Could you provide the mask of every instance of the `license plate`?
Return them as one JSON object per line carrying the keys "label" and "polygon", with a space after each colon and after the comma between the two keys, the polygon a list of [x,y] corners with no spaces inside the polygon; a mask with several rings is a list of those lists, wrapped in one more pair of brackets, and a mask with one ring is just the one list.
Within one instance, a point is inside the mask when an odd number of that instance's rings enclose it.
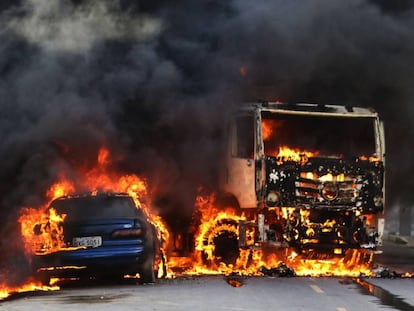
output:
{"label": "license plate", "polygon": [[77,237],[73,238],[72,243],[73,246],[77,247],[77,246],[96,247],[102,245],[102,237],[100,236],[91,236],[89,237]]}

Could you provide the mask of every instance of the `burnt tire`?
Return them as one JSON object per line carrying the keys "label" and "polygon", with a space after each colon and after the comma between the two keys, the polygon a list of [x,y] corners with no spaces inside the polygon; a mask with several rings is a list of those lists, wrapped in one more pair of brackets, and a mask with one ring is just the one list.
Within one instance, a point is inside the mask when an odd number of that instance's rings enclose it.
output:
{"label": "burnt tire", "polygon": [[239,250],[238,241],[238,236],[233,232],[228,231],[224,231],[214,237],[213,242],[215,246],[214,254],[215,258],[219,259],[219,261],[224,263],[227,265],[231,264],[235,264],[240,254]]}
{"label": "burnt tire", "polygon": [[50,285],[51,277],[44,272],[36,272],[35,277],[34,275],[35,280],[40,282],[41,284],[45,286],[49,286]]}
{"label": "burnt tire", "polygon": [[140,279],[139,279],[141,284],[154,283],[155,283],[156,279],[156,273],[154,269],[155,259],[155,258],[154,254],[150,254],[148,257],[141,266],[139,271],[140,275]]}
{"label": "burnt tire", "polygon": [[234,265],[239,257],[240,253],[238,243],[238,231],[239,229],[237,221],[227,218],[220,219],[213,223],[203,234],[203,241],[201,254],[204,265],[208,268],[218,266],[222,263],[226,265]]}

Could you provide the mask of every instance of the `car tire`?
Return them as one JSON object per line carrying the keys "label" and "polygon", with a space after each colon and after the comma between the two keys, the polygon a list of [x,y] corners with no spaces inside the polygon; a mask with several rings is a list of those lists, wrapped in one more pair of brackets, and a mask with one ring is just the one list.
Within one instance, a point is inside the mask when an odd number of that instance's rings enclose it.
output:
{"label": "car tire", "polygon": [[148,257],[141,266],[140,271],[140,283],[143,284],[151,283],[155,283],[156,279],[156,275],[154,269],[154,265],[155,259],[154,254],[150,254]]}
{"label": "car tire", "polygon": [[40,282],[43,286],[47,286],[51,285],[50,283],[51,279],[52,278],[45,273],[43,272],[36,272],[35,275],[35,280]]}

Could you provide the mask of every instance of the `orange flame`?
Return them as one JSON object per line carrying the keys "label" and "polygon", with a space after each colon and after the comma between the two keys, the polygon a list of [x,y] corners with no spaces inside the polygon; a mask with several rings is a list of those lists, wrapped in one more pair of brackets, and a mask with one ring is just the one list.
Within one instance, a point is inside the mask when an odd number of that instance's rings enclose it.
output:
{"label": "orange flame", "polygon": [[71,180],[64,175],[63,171],[59,176],[59,181],[50,186],[46,193],[47,197],[47,203],[39,208],[26,207],[21,210],[19,221],[26,252],[28,256],[33,254],[46,253],[67,249],[64,242],[62,225],[66,215],[58,215],[54,209],[48,209],[50,202],[58,197],[72,195],[86,190],[92,194],[96,194],[101,191],[110,192],[119,192],[128,193],[134,200],[136,205],[144,210],[149,221],[153,223],[157,228],[159,238],[166,243],[169,239],[169,233],[166,225],[163,220],[150,209],[150,205],[140,199],[148,197],[146,181],[134,174],[129,174],[123,175],[117,172],[110,171],[108,167],[110,163],[110,154],[109,150],[105,148],[101,148],[98,153],[96,166],[92,169],[83,171],[79,169],[79,177],[75,180]]}
{"label": "orange flame", "polygon": [[[238,214],[235,209],[217,205],[214,193],[206,196],[197,196],[196,208],[200,215],[199,219],[200,225],[195,238],[195,251],[191,258],[170,258],[169,265],[170,269],[189,275],[212,274],[262,275],[261,267],[272,268],[279,266],[282,262],[293,269],[298,276],[357,276],[361,274],[372,275],[370,268],[374,255],[355,250],[349,250],[344,256],[329,258],[321,256],[311,259],[299,255],[289,248],[285,249],[261,249],[253,247],[239,250],[237,258],[231,263],[224,263],[215,252],[214,238],[225,231],[239,237],[238,222],[247,219],[243,214]],[[325,226],[334,226],[334,221],[327,220]],[[252,235],[247,239],[253,239]]]}
{"label": "orange flame", "polygon": [[284,161],[291,161],[303,163],[310,157],[318,156],[319,152],[303,150],[296,148],[292,148],[288,146],[274,146],[272,139],[272,137],[281,127],[283,121],[274,120],[270,119],[262,119],[261,123],[263,140],[265,144],[265,153],[268,155],[272,155],[278,157],[278,163],[280,164]]}
{"label": "orange flame", "polygon": [[[195,239],[195,251],[188,257],[174,257],[166,253],[172,243],[167,226],[160,216],[155,214],[148,199],[149,196],[145,179],[133,174],[122,174],[110,170],[111,159],[110,152],[105,148],[101,148],[97,156],[97,162],[95,167],[89,170],[79,169],[77,180],[71,180],[62,172],[59,177],[59,181],[50,186],[46,193],[48,202],[43,206],[37,209],[28,207],[22,209],[19,221],[25,248],[27,254],[45,253],[65,249],[62,228],[62,224],[65,220],[65,215],[59,215],[52,209],[47,208],[51,201],[60,196],[72,195],[78,192],[87,190],[92,193],[103,191],[123,192],[127,193],[134,199],[135,203],[145,211],[149,219],[158,229],[159,238],[165,242],[163,246],[167,268],[167,277],[174,277],[177,273],[190,275],[201,274],[225,274],[236,273],[240,275],[261,275],[260,267],[276,267],[282,262],[295,270],[296,275],[306,275],[317,276],[322,275],[355,276],[361,273],[370,275],[371,257],[355,251],[348,252],[345,257],[337,258],[323,258],[311,259],[300,256],[290,249],[274,250],[260,249],[253,244],[244,249],[239,249],[236,258],[229,262],[225,263],[217,252],[215,239],[224,232],[239,240],[239,223],[248,219],[244,214],[232,207],[218,205],[215,193],[199,195],[196,200],[195,207],[196,223],[194,227]],[[278,157],[295,161],[301,161],[305,158],[314,156],[318,153],[289,148],[285,146],[279,148]],[[27,287],[11,288],[0,285],[0,300],[3,295],[22,290]],[[254,230],[247,232],[247,240],[254,241]],[[35,287],[34,290],[48,290],[55,287]],[[343,176],[324,176],[328,179],[341,178]],[[159,271],[159,277],[163,271],[161,265]],[[303,221],[307,221],[305,212]]]}
{"label": "orange flame", "polygon": [[41,253],[49,253],[65,247],[65,244],[63,240],[63,227],[61,226],[64,220],[66,215],[58,215],[54,209],[47,210],[43,209],[38,210],[31,208],[26,208],[21,211],[21,215],[19,220],[21,224],[21,232],[24,238],[25,248],[26,252],[30,254]]}
{"label": "orange flame", "polygon": [[25,249],[27,254],[45,253],[49,253],[65,247],[65,244],[63,238],[63,231],[62,224],[66,215],[58,215],[54,209],[48,209],[49,203],[56,198],[65,195],[74,191],[74,185],[69,181],[63,180],[54,184],[48,189],[46,194],[49,202],[38,209],[27,207],[22,209],[20,213],[19,222],[21,226],[21,233],[23,238]]}
{"label": "orange flame", "polygon": [[380,158],[379,157],[375,155],[367,157],[368,156],[363,155],[358,158],[361,160],[366,161],[368,160],[370,162],[376,162],[380,161]]}
{"label": "orange flame", "polygon": [[265,141],[270,140],[268,139],[272,136],[273,130],[274,125],[273,127],[274,120],[264,119],[263,119],[261,124],[262,126],[262,132],[263,140]]}
{"label": "orange flame", "polygon": [[319,152],[315,152],[297,149],[293,149],[286,146],[281,146],[277,155],[277,157],[279,160],[279,162],[287,161],[291,161],[303,163],[307,161],[309,157],[313,157],[319,154],[317,153]]}
{"label": "orange flame", "polygon": [[101,148],[99,151],[98,156],[98,164],[101,165],[105,165],[109,164],[110,160],[110,155],[109,150],[105,148]]}
{"label": "orange flame", "polygon": [[32,291],[53,291],[61,289],[57,286],[53,285],[49,286],[43,285],[39,282],[31,280],[28,280],[24,285],[18,286],[14,286],[10,287],[5,284],[0,284],[0,300],[6,299],[7,298],[11,295],[17,293],[22,293]]}
{"label": "orange flame", "polygon": [[[164,240],[168,240],[168,231],[166,226],[162,220],[150,210],[149,206],[140,201],[141,197],[145,197],[148,195],[146,181],[134,174],[126,175],[120,175],[119,173],[109,172],[108,167],[110,156],[109,151],[105,148],[100,149],[97,159],[97,166],[90,170],[79,174],[83,177],[73,182],[64,176],[63,172],[60,176],[60,181],[52,185],[47,191],[48,203],[43,206],[39,209],[29,208],[22,209],[19,221],[21,225],[21,233],[26,243],[26,248],[31,254],[35,253],[30,245],[39,245],[40,240],[44,241],[44,245],[49,245],[49,250],[52,251],[65,246],[59,241],[63,241],[61,230],[58,228],[58,224],[64,221],[64,215],[57,215],[53,209],[49,210],[48,207],[51,201],[59,197],[74,194],[80,190],[87,189],[90,193],[95,194],[99,191],[121,192],[128,193],[134,200],[137,206],[143,208],[147,215],[150,221],[154,223],[160,231],[160,236],[162,235]],[[33,230],[36,231],[40,230],[40,234],[34,234]]]}

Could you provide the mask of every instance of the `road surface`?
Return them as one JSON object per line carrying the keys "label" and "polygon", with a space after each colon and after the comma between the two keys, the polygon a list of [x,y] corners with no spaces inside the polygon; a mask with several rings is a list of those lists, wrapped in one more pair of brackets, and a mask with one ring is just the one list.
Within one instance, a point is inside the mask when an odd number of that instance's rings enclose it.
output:
{"label": "road surface", "polygon": [[[242,279],[243,285],[236,287],[230,285],[223,276],[205,276],[193,278],[183,278],[172,280],[164,280],[154,285],[135,285],[131,284],[117,285],[97,285],[90,287],[73,287],[54,292],[45,292],[28,295],[0,303],[0,310],[14,311],[21,310],[79,310],[83,309],[104,311],[123,310],[267,310],[311,310],[328,311],[362,310],[366,311],[375,310],[414,310],[414,309],[399,309],[394,306],[387,306],[381,298],[371,295],[359,285],[349,279],[333,278],[319,278],[297,277],[289,278],[251,277]],[[375,279],[370,281],[374,281],[378,286],[389,289],[396,295],[401,295],[409,305],[414,306],[414,301],[412,297],[413,279]]]}
{"label": "road surface", "polygon": [[[136,280],[126,280],[121,283],[72,283],[55,292],[43,292],[20,294],[0,303],[0,311],[37,310],[79,310],[83,309],[104,311],[123,310],[237,310],[331,310],[341,311],[352,310],[414,310],[414,294],[413,296],[414,278],[369,278],[357,279],[329,277],[314,278],[308,277],[241,277],[203,276],[201,277],[185,277],[160,281],[152,285],[138,285]],[[386,245],[384,254],[378,257],[378,264],[393,264],[391,268],[414,270],[414,249],[408,249],[398,245]]]}

